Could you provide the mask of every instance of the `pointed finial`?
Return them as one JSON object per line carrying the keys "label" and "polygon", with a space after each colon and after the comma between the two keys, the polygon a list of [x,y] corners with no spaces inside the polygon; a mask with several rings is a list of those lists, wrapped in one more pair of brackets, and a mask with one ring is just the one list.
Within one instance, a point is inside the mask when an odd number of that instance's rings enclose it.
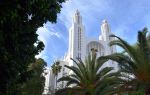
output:
{"label": "pointed finial", "polygon": [[101,22],[103,23],[107,23],[107,20],[105,19]]}
{"label": "pointed finial", "polygon": [[80,14],[79,10],[77,9],[75,14],[78,15]]}

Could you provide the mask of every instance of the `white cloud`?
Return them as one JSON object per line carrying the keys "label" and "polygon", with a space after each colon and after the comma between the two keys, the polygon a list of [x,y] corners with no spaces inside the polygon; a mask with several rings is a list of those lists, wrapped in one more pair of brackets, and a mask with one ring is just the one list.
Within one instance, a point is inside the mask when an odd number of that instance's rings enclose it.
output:
{"label": "white cloud", "polygon": [[37,34],[39,34],[39,37],[38,38],[42,40],[44,39],[41,37],[48,38],[49,37],[50,39],[51,36],[55,36],[59,38],[62,38],[62,35],[60,33],[56,32],[53,31],[55,30],[51,28],[52,31],[49,30],[44,26],[39,28],[38,27]]}
{"label": "white cloud", "polygon": [[38,55],[37,54],[36,58],[43,58],[44,60],[48,60],[49,56],[47,56],[47,53],[49,49],[50,48],[53,50],[53,49],[55,46],[53,45],[56,45],[52,42],[50,46],[52,47],[49,47],[48,46],[49,43],[47,42],[50,41],[52,37],[57,37],[59,39],[64,39],[64,38],[59,32],[55,32],[55,30],[53,28],[49,29],[48,29],[44,26],[39,28],[38,27],[37,34],[39,35],[38,38],[41,42],[42,40],[45,46],[44,50]]}

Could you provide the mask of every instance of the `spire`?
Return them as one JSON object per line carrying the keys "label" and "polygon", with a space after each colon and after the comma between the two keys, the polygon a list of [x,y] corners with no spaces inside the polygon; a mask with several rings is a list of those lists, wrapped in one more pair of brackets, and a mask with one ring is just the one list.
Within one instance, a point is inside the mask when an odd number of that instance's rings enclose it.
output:
{"label": "spire", "polygon": [[105,41],[109,39],[110,31],[110,29],[108,23],[106,19],[105,19],[102,21],[101,30],[102,37]]}
{"label": "spire", "polygon": [[84,40],[85,40],[84,27],[82,23],[82,18],[80,14],[79,10],[77,10],[74,12],[72,25],[69,31],[69,51],[68,49],[69,53],[69,56],[74,59],[75,58],[79,57],[77,58],[82,58],[83,60],[85,53],[85,47],[83,43],[85,43]]}
{"label": "spire", "polygon": [[109,33],[110,31],[108,23],[106,19],[105,18],[102,22],[101,28],[102,32],[106,32]]}
{"label": "spire", "polygon": [[81,24],[82,22],[82,16],[81,18],[80,13],[78,9],[77,9],[74,15],[73,20],[74,23]]}
{"label": "spire", "polygon": [[108,24],[106,19],[105,18],[102,22],[102,24]]}
{"label": "spire", "polygon": [[77,9],[75,13],[75,15],[79,16],[80,14],[79,10]]}

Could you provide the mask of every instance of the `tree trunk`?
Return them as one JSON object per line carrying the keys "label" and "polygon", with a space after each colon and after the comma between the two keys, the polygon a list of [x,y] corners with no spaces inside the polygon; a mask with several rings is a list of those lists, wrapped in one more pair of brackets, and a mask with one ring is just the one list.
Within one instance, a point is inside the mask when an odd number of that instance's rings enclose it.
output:
{"label": "tree trunk", "polygon": [[90,95],[90,93],[88,92],[86,92],[85,95]]}
{"label": "tree trunk", "polygon": [[57,89],[57,75],[56,77],[56,91]]}
{"label": "tree trunk", "polygon": [[146,95],[150,95],[150,88],[147,88],[146,91]]}

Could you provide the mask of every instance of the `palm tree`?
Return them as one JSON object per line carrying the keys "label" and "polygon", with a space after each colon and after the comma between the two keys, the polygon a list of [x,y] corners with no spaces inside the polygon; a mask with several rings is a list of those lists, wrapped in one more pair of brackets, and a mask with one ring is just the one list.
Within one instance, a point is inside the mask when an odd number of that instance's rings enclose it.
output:
{"label": "palm tree", "polygon": [[100,57],[99,60],[104,59],[102,60],[106,59],[106,60],[110,59],[119,63],[120,68],[121,72],[123,78],[122,78],[124,82],[120,89],[124,89],[123,88],[128,91],[131,90],[144,90],[145,92],[150,94],[150,36],[148,36],[146,35],[148,31],[147,28],[142,29],[144,30],[138,32],[138,40],[136,44],[135,45],[131,45],[119,37],[115,36],[116,35],[111,35],[111,37],[114,37],[118,39],[119,40],[117,40],[110,42],[110,46],[115,45],[120,46],[125,51],[122,53],[116,53],[111,55]]}
{"label": "palm tree", "polygon": [[69,66],[65,65],[65,67],[72,71],[73,73],[69,75],[63,77],[58,80],[58,82],[62,81],[66,81],[66,88],[60,90],[56,92],[56,95],[65,95],[72,92],[73,93],[69,95],[108,95],[112,92],[113,92],[115,85],[115,81],[112,81],[118,78],[114,76],[118,75],[117,74],[117,73],[110,72],[114,69],[111,67],[103,67],[102,69],[102,66],[106,60],[96,60],[96,54],[97,53],[89,55],[86,59],[84,63],[82,61],[79,57],[77,60],[72,59],[76,65],[77,66]]}
{"label": "palm tree", "polygon": [[50,67],[52,67],[52,71],[54,75],[55,79],[56,88],[57,90],[57,78],[58,74],[61,70],[60,62],[58,61],[54,62],[54,64]]}

